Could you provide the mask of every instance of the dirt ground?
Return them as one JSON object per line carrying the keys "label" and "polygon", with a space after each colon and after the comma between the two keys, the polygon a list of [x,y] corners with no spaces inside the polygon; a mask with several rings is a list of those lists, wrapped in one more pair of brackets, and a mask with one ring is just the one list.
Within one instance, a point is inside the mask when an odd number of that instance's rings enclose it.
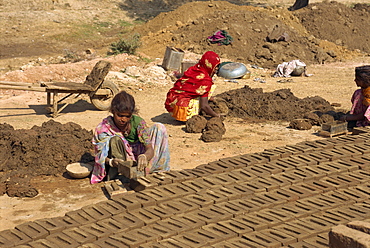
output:
{"label": "dirt ground", "polygon": [[[171,168],[175,170],[190,168],[225,157],[262,151],[266,149],[310,140],[321,139],[317,134],[320,127],[315,124],[310,130],[298,130],[289,128],[290,121],[314,110],[341,112],[350,109],[350,96],[356,88],[354,81],[354,67],[370,63],[368,41],[363,35],[367,32],[369,15],[367,6],[359,5],[355,8],[336,2],[313,3],[306,8],[291,13],[286,10],[287,2],[273,3],[267,8],[248,6],[241,7],[222,1],[188,3],[181,7],[176,3],[159,5],[146,12],[137,8],[136,1],[118,5],[108,0],[102,5],[80,1],[27,2],[28,12],[17,12],[11,2],[4,4],[0,13],[8,23],[0,29],[6,36],[0,42],[3,47],[0,52],[0,80],[17,82],[62,81],[83,82],[95,63],[101,59],[111,62],[113,66],[107,77],[135,96],[140,115],[149,123],[160,122],[165,124],[170,136]],[[87,97],[83,96],[67,107],[59,117],[52,119],[45,110],[46,94],[41,92],[6,90],[0,90],[0,194],[0,230],[11,228],[26,221],[62,215],[67,212],[95,202],[107,199],[101,185],[89,185],[89,179],[71,179],[65,172],[64,168],[68,163],[91,160],[91,146],[90,141],[94,127],[109,113],[96,110]],[[160,68],[166,46],[174,46],[185,50],[185,60],[197,60],[205,50],[214,50],[222,56],[222,60],[243,62],[251,72],[251,77],[230,82],[219,77],[215,79],[217,96],[228,101],[229,113],[224,122],[226,131],[220,142],[203,142],[199,133],[186,133],[184,124],[174,121],[166,112],[163,105],[166,93],[172,85],[171,72],[163,73]],[[136,18],[151,20],[140,26],[135,25],[134,32],[141,32],[143,45],[140,49],[140,56],[122,55],[106,57],[107,46],[123,33],[122,21],[131,22]],[[297,57],[308,64],[307,70],[311,77],[294,77],[287,80],[272,77],[277,64]],[[232,46],[209,45],[204,39],[218,29],[226,29],[235,40]],[[272,43],[264,41],[274,24],[283,25],[290,36],[291,41]],[[95,21],[98,34],[91,30],[91,40],[75,31],[90,19]],[[83,61],[67,62],[66,50]],[[77,36],[61,35],[72,27]],[[161,10],[177,9],[172,12],[165,12],[153,18]],[[76,18],[78,11],[84,11],[83,17]],[[27,16],[27,23],[21,15]]]}

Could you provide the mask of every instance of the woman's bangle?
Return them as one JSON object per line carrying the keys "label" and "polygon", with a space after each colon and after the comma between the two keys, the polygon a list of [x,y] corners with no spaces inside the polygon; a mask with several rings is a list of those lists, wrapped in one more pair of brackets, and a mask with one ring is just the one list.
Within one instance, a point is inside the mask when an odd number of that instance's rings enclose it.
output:
{"label": "woman's bangle", "polygon": [[109,161],[109,166],[112,167],[113,167],[112,164],[113,159],[112,157]]}

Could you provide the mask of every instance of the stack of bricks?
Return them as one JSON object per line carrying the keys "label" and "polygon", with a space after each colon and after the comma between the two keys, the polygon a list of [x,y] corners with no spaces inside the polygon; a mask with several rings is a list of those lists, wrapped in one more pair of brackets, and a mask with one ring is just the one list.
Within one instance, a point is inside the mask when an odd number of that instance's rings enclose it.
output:
{"label": "stack of bricks", "polygon": [[366,221],[355,221],[351,222],[346,225],[338,225],[332,228],[329,234],[329,247],[334,248],[370,248],[370,220]]}

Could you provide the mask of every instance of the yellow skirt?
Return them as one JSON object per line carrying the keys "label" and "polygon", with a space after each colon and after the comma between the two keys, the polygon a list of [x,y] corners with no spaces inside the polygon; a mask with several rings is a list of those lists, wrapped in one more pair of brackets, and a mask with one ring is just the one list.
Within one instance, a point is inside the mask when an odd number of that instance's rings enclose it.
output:
{"label": "yellow skirt", "polygon": [[[196,97],[198,98],[191,99],[188,106],[186,107],[179,106],[175,105],[173,109],[172,116],[173,117],[177,120],[185,122],[193,116],[196,115],[198,115],[200,111],[200,97]],[[216,85],[212,85],[211,89],[210,90],[208,98],[210,98],[213,94],[216,87]]]}

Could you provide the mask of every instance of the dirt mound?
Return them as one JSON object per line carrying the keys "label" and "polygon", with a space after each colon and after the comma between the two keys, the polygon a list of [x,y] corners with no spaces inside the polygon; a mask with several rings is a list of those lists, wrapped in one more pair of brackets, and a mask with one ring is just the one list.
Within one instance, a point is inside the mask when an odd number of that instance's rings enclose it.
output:
{"label": "dirt mound", "polygon": [[300,99],[293,95],[290,89],[283,89],[270,92],[264,93],[262,89],[253,89],[248,86],[244,86],[243,88],[222,93],[216,96],[216,103],[211,103],[212,107],[218,112],[219,107],[217,105],[222,105],[222,100],[229,108],[228,116],[238,117],[239,118],[254,118],[266,120],[272,120],[276,121],[279,120],[290,121],[294,119],[303,118],[307,113],[315,111],[324,113],[329,112],[334,110],[330,103],[321,97],[317,96]]}
{"label": "dirt mound", "polygon": [[[195,2],[187,3],[173,11],[160,14],[143,25],[136,28],[134,32],[139,32],[142,36],[142,43],[141,52],[154,57],[162,57],[167,46],[172,46],[200,54],[208,50],[213,50],[225,58],[238,61],[272,68],[285,61],[300,59],[307,64],[321,63],[347,60],[359,53],[352,50],[357,49],[368,53],[367,39],[363,39],[363,35],[370,28],[365,26],[370,19],[368,12],[363,10],[353,9],[337,2],[323,3],[317,3],[301,10],[291,12],[283,8],[266,8],[247,6],[239,6],[223,1],[211,2]],[[216,30],[226,30],[233,39],[232,45],[223,45],[211,44],[207,41],[207,37],[212,35]],[[270,43],[265,40],[276,24],[289,35],[289,41]]]}
{"label": "dirt mound", "polygon": [[[8,190],[10,185],[17,185],[14,181],[24,181],[18,185],[25,186],[25,178],[41,175],[60,175],[64,173],[67,164],[80,161],[83,162],[89,162],[93,161],[93,149],[91,141],[92,132],[82,128],[77,124],[72,122],[64,124],[51,120],[44,123],[40,126],[35,126],[30,129],[20,129],[16,130],[10,125],[5,123],[0,125],[0,172],[2,176],[1,184],[8,180]],[[27,194],[17,193],[11,193],[15,196],[23,196]],[[22,191],[29,191],[23,187]]]}

